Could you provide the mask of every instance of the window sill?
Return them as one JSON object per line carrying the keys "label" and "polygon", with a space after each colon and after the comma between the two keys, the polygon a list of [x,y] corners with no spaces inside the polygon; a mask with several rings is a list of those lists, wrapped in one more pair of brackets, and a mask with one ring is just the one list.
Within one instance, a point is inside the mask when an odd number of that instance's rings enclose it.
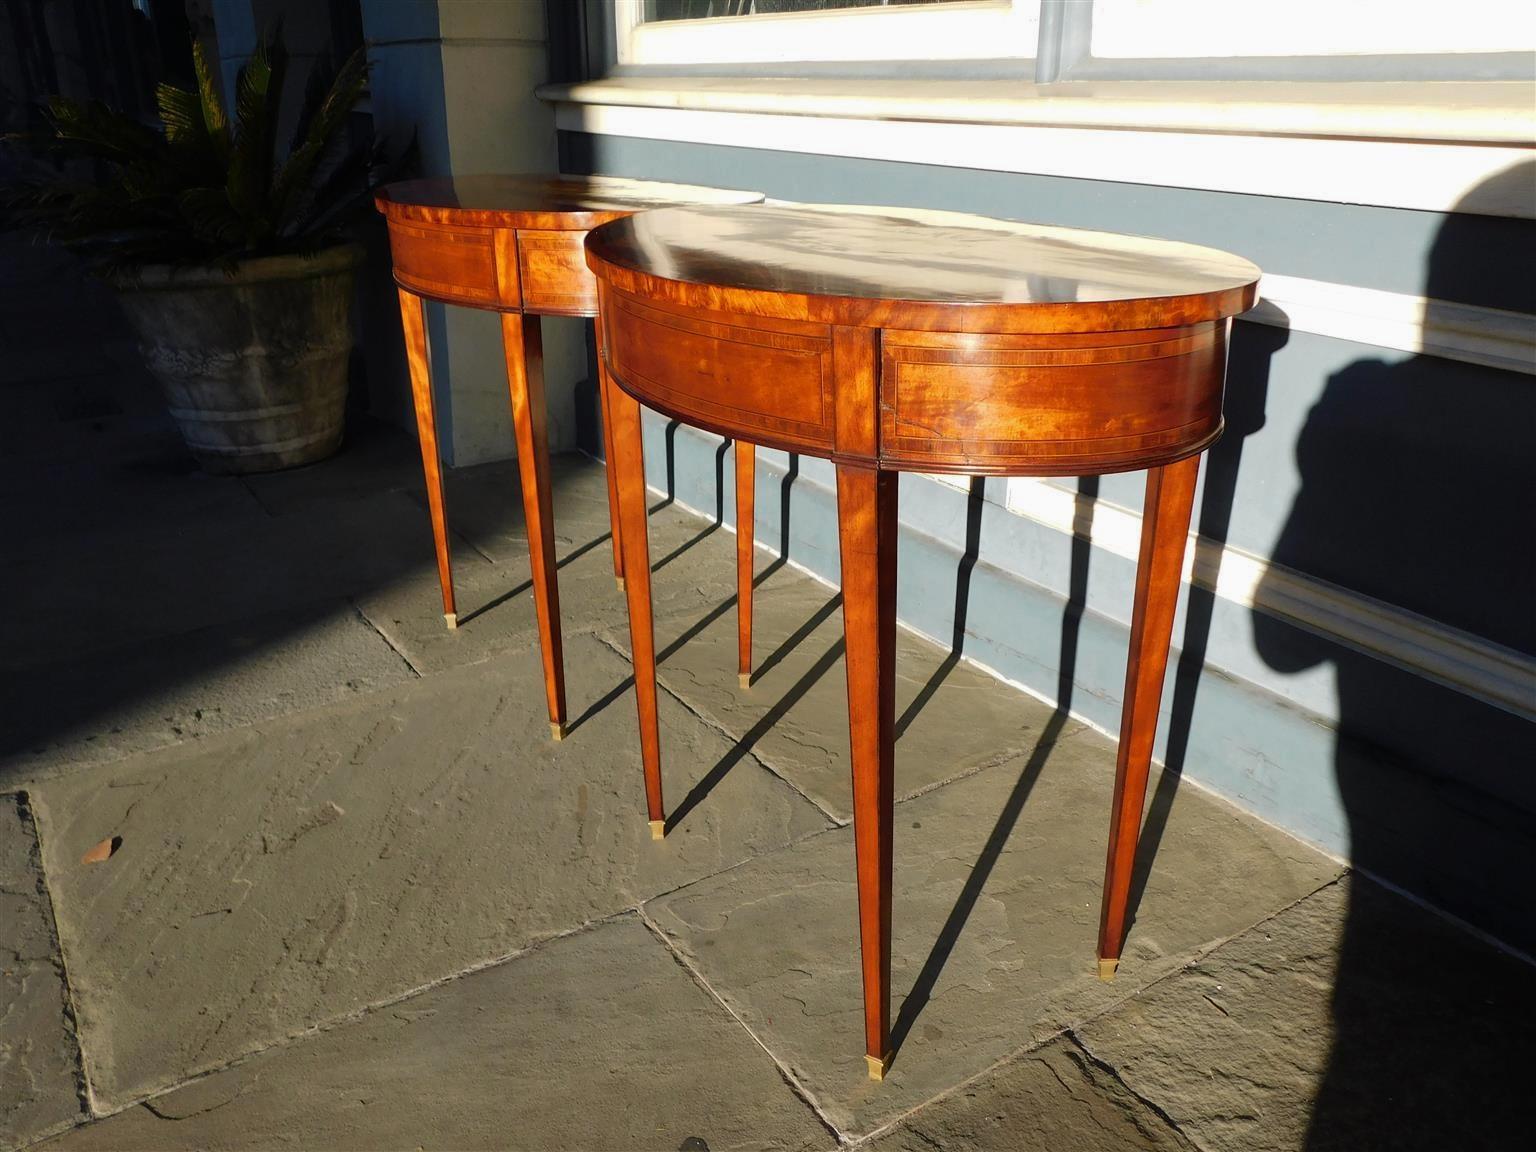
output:
{"label": "window sill", "polygon": [[1071,82],[1046,86],[990,81],[787,80],[782,78],[645,78],[544,86],[537,94],[555,104],[558,129],[588,134],[961,168],[1437,212],[1455,212],[1529,219],[1536,215],[1528,181],[1512,174],[1536,155],[1536,105],[1531,84],[1520,82],[1333,83],[1213,82]]}
{"label": "window sill", "polygon": [[1011,81],[653,77],[636,77],[540,87],[539,97],[560,104],[966,124],[1111,129],[1531,146],[1536,140],[1536,91],[1530,83],[1510,81],[1450,82],[1256,82],[1080,81],[1038,86]]}

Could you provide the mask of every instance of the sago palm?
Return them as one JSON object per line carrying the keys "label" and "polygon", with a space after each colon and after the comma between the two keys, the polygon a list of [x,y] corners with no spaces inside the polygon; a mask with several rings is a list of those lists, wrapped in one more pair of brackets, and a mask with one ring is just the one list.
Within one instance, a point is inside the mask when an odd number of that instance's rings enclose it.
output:
{"label": "sago palm", "polygon": [[[275,140],[287,59],[279,35],[265,39],[238,73],[232,123],[219,96],[203,45],[194,43],[195,91],[161,83],[155,92],[162,125],[150,126],[96,102],[53,97],[43,112],[50,131],[21,140],[65,163],[57,172],[17,182],[4,191],[9,226],[43,228],[51,238],[80,249],[113,268],[153,263],[212,263],[232,265],[243,258],[311,250],[338,240],[347,221],[365,207],[379,153],[349,146],[342,128],[365,88],[367,67],[361,48],[331,74],[315,66],[290,146],[279,159]],[[93,167],[99,178],[85,180],[74,174]]]}

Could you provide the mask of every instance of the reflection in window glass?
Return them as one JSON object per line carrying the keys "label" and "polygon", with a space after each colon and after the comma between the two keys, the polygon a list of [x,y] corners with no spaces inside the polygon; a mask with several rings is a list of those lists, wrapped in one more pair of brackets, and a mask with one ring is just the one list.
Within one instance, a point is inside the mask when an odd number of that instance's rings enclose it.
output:
{"label": "reflection in window glass", "polygon": [[1536,6],[1529,0],[1388,0],[1291,0],[1242,6],[1242,19],[1234,19],[1233,0],[1092,0],[1091,52],[1097,58],[1422,54],[1529,51],[1536,46]]}
{"label": "reflection in window glass", "polygon": [[645,21],[649,22],[788,13],[800,13],[883,7],[929,6],[960,2],[965,0],[646,0]]}

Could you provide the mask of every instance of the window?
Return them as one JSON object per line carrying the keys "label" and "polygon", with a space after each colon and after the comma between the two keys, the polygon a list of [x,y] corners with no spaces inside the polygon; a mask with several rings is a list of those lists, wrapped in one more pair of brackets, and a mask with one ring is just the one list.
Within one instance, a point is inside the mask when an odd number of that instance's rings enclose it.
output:
{"label": "window", "polygon": [[993,59],[1011,57],[1033,58],[1038,37],[1040,0],[616,0],[616,25],[619,62],[628,65],[763,64],[789,62]]}
{"label": "window", "polygon": [[920,62],[938,65],[919,74],[970,77],[966,62],[997,61],[990,78],[1020,76],[1012,61],[1034,61],[1034,78],[1041,83],[1062,80],[1530,80],[1536,43],[1536,4],[1529,0],[1207,0],[615,0],[615,30],[619,64],[665,69],[722,67],[738,72],[784,65],[806,65],[808,75],[821,75],[841,61],[856,75],[892,63]]}
{"label": "window", "polygon": [[1227,0],[1091,0],[1091,55],[1100,59],[1323,56],[1506,52],[1536,48],[1536,4],[1521,0],[1370,0],[1288,0],[1283,4]]}

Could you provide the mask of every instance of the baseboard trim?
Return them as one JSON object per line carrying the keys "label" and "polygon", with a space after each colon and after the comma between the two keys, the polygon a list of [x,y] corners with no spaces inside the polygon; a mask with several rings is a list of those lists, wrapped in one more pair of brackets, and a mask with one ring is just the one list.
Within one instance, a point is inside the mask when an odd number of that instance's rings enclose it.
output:
{"label": "baseboard trim", "polygon": [[[1190,533],[1183,579],[1211,591],[1223,599],[1248,609],[1257,609],[1530,721],[1536,721],[1536,661],[1521,653],[1415,613],[1276,564],[1260,556]],[[1077,495],[1045,480],[1017,478],[1008,481],[1006,504],[1008,510],[1057,531],[1087,537],[1094,547],[1134,562],[1139,554],[1141,514],[1101,500],[1095,503],[1090,525],[1084,525],[1077,515]]]}

